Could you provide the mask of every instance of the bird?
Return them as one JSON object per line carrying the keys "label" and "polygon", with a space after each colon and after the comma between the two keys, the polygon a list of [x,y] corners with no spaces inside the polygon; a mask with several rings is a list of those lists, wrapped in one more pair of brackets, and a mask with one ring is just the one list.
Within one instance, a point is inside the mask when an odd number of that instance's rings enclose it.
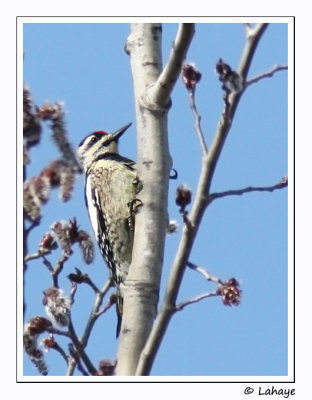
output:
{"label": "bird", "polygon": [[122,156],[118,152],[118,141],[123,134],[131,125],[130,123],[111,134],[104,131],[97,131],[85,137],[80,143],[78,149],[78,156],[83,168],[85,176],[85,200],[92,226],[102,255],[110,271],[111,277],[116,287],[116,296],[117,322],[116,337],[120,335],[123,307],[123,289],[132,259],[132,250],[133,246],[135,214],[142,203],[136,196],[142,190],[143,186],[137,175],[136,163],[130,159]]}

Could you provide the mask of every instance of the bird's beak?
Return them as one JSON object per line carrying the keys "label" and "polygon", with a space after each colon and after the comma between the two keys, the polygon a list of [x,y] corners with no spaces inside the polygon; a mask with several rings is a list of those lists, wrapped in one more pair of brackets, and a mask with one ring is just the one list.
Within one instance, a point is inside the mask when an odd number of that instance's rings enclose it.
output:
{"label": "bird's beak", "polygon": [[126,125],[121,128],[115,132],[113,134],[114,141],[118,141],[118,140],[121,136],[132,124],[133,123],[130,123]]}

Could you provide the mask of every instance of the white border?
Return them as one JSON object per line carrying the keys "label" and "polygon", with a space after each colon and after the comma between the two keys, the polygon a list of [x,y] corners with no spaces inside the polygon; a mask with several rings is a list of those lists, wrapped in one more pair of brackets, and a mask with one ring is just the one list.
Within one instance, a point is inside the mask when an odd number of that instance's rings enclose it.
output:
{"label": "white border", "polygon": [[[73,377],[53,376],[41,377],[23,376],[22,361],[22,335],[23,329],[22,322],[22,275],[21,271],[22,253],[21,249],[17,249],[18,271],[18,290],[17,297],[18,311],[17,334],[18,343],[17,350],[17,380],[21,382],[89,382],[103,381],[112,382],[229,382],[247,383],[256,382],[291,382],[294,376],[293,343],[293,312],[293,293],[294,283],[293,268],[294,253],[292,244],[294,243],[293,208],[294,179],[293,172],[293,156],[294,152],[293,133],[294,119],[293,112],[294,108],[293,95],[293,75],[294,67],[293,50],[294,24],[291,17],[182,17],[155,17],[19,17],[17,21],[17,42],[18,46],[17,61],[17,93],[21,93],[23,85],[22,68],[23,59],[21,51],[23,40],[23,23],[112,23],[149,22],[154,21],[167,23],[174,22],[185,22],[214,23],[271,22],[288,23],[288,58],[289,64],[288,79],[289,101],[288,105],[289,141],[289,153],[288,157],[289,165],[289,230],[288,235],[289,243],[288,256],[289,262],[288,333],[288,376],[206,376],[164,376],[130,377],[102,377],[98,379],[94,377]],[[18,171],[22,170],[21,162],[22,158],[22,96],[18,96],[17,101],[17,153]],[[21,226],[22,216],[22,207],[17,206],[18,227],[17,232],[18,243],[21,247],[23,241],[23,234]],[[22,175],[18,174],[18,195],[19,205],[22,198]],[[282,385],[274,385],[277,387]]]}

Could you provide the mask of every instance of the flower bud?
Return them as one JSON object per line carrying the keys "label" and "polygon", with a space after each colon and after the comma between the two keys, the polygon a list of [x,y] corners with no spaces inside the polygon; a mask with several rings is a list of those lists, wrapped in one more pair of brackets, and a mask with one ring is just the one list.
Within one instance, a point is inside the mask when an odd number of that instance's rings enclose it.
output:
{"label": "flower bud", "polygon": [[63,327],[68,326],[70,319],[70,312],[71,302],[69,298],[65,296],[63,290],[55,287],[51,287],[43,292],[44,293],[43,304],[45,305],[45,309],[48,316],[52,319],[54,323]]}

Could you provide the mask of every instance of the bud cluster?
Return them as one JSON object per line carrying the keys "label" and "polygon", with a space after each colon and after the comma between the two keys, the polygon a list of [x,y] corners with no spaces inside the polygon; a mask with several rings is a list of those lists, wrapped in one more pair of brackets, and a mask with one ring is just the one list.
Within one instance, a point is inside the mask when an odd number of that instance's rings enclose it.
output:
{"label": "bud cluster", "polygon": [[71,300],[64,294],[63,290],[55,287],[51,287],[43,292],[44,294],[43,301],[42,301],[45,306],[46,313],[52,320],[56,324],[62,327],[65,327],[69,325],[70,318]]}
{"label": "bud cluster", "polygon": [[63,104],[59,103],[52,104],[46,103],[37,109],[37,115],[44,121],[51,121],[52,136],[62,155],[62,160],[66,160],[71,169],[76,172],[81,170],[80,166],[77,161],[76,155],[71,145],[68,140],[67,135],[64,118]]}
{"label": "bud cluster", "polygon": [[231,68],[228,64],[224,63],[222,59],[220,58],[216,65],[216,71],[219,75],[219,79],[223,84],[222,88],[226,91],[229,92],[239,92],[243,90],[243,80],[241,76],[235,71],[231,69]]}
{"label": "bud cluster", "polygon": [[85,283],[89,283],[91,282],[89,277],[88,274],[84,274],[77,268],[75,268],[76,272],[77,273],[71,273],[67,276],[71,282],[78,283],[78,284]]}
{"label": "bud cluster", "polygon": [[222,297],[223,304],[229,306],[236,305],[236,306],[240,304],[241,297],[242,293],[241,289],[239,287],[239,282],[234,278],[230,278],[232,279],[229,279],[219,287],[218,292]]}
{"label": "bud cluster", "polygon": [[114,375],[114,373],[117,362],[113,362],[109,360],[103,359],[105,360],[101,360],[99,364],[99,369],[97,373],[98,376],[110,376]]}
{"label": "bud cluster", "polygon": [[31,361],[42,375],[47,375],[48,371],[47,367],[44,360],[44,356],[42,352],[38,347],[38,339],[39,335],[52,326],[51,322],[45,318],[38,316],[33,318],[24,326],[23,341],[24,350],[29,357]]}
{"label": "bud cluster", "polygon": [[51,334],[46,338],[44,338],[41,342],[44,347],[45,350],[47,351],[51,349],[58,349],[59,347],[52,334]]}
{"label": "bud cluster", "polygon": [[39,176],[36,176],[24,182],[23,196],[24,212],[26,217],[33,222],[38,222],[41,217],[41,207],[46,204],[50,196],[51,188],[59,186],[60,188],[60,199],[65,202],[69,199],[72,193],[76,175],[71,166],[69,166],[67,162],[62,160],[56,160],[51,163],[41,172]]}
{"label": "bud cluster", "polygon": [[23,153],[24,165],[30,162],[28,151],[28,149],[35,145],[39,143],[41,136],[41,132],[40,117],[34,112],[34,108],[29,89],[26,87],[24,87],[23,92],[23,137],[24,141],[23,148]]}
{"label": "bud cluster", "polygon": [[195,90],[196,84],[200,81],[201,77],[201,73],[200,72],[193,63],[185,63],[182,68],[182,80],[188,90],[193,91]]}
{"label": "bud cluster", "polygon": [[49,179],[43,176],[38,176],[24,182],[23,195],[23,202],[24,214],[30,221],[35,222],[39,222],[41,215],[41,208],[47,201],[49,197],[51,185]]}
{"label": "bud cluster", "polygon": [[178,186],[176,193],[176,203],[180,208],[179,212],[183,214],[185,211],[186,206],[190,204],[191,202],[192,197],[192,193],[189,187],[185,184],[182,184]]}
{"label": "bud cluster", "polygon": [[[51,228],[52,230],[52,234],[55,238],[59,245],[64,251],[68,255],[72,253],[71,247],[74,243],[78,243],[82,252],[83,257],[86,263],[88,264],[92,262],[94,257],[94,250],[93,243],[89,234],[85,230],[80,230],[75,217],[71,220],[67,221],[58,221],[53,224]],[[49,238],[48,233],[44,237]]]}

